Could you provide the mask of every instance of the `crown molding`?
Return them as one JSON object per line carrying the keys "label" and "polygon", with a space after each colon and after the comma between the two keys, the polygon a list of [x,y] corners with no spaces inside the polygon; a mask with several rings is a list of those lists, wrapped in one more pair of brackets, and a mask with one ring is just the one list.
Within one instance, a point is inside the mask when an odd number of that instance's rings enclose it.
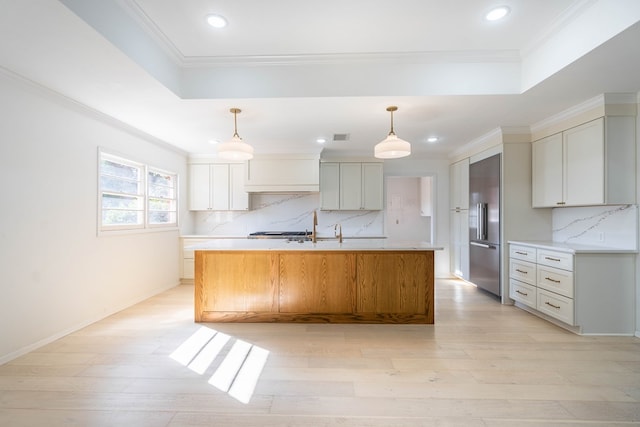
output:
{"label": "crown molding", "polygon": [[605,97],[603,93],[597,96],[563,111],[531,125],[531,133],[536,133],[568,120],[572,118],[594,109],[603,107],[605,103]]}
{"label": "crown molding", "polygon": [[468,50],[470,51],[426,52],[382,52],[358,53],[308,54],[276,55],[255,55],[207,57],[182,57],[180,67],[190,68],[230,66],[273,65],[308,65],[331,64],[381,63],[422,64],[465,63],[520,63],[521,59],[518,50],[502,50],[482,51]]}

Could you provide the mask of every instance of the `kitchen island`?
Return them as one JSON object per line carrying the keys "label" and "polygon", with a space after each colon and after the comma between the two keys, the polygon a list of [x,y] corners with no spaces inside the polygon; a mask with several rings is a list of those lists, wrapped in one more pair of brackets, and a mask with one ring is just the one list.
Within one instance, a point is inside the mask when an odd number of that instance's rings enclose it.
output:
{"label": "kitchen island", "polygon": [[195,322],[291,322],[378,323],[434,323],[434,251],[441,249],[424,242],[403,242],[386,239],[357,239],[340,242],[333,240],[320,240],[315,243],[308,241],[217,239],[195,246]]}

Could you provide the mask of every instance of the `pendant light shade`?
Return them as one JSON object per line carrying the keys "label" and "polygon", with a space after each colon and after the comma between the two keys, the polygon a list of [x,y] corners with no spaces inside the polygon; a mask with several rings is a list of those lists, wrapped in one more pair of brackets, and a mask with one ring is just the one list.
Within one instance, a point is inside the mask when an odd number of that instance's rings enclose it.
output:
{"label": "pendant light shade", "polygon": [[231,108],[230,112],[234,114],[234,133],[230,141],[218,144],[217,149],[218,157],[222,159],[233,160],[247,160],[252,159],[254,150],[252,146],[242,141],[237,132],[237,122],[236,115],[242,111],[237,108]]}
{"label": "pendant light shade", "polygon": [[386,139],[376,145],[374,149],[374,155],[376,158],[387,159],[399,158],[407,156],[411,154],[411,147],[410,143],[399,138],[395,134],[393,128],[393,112],[398,110],[396,106],[390,106],[385,109],[391,113],[391,129]]}

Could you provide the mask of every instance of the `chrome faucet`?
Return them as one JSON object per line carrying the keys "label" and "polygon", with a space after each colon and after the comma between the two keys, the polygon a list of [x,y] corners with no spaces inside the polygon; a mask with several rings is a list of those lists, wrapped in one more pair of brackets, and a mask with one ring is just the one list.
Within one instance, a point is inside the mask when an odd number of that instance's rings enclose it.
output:
{"label": "chrome faucet", "polygon": [[[334,229],[334,236],[338,238],[339,239],[339,243],[342,243],[343,241],[342,229],[341,224],[335,224]],[[339,229],[339,233],[337,233],[338,227]]]}
{"label": "chrome faucet", "polygon": [[317,226],[318,222],[317,217],[317,213],[314,209],[313,216],[313,225],[312,238],[312,242],[315,243],[317,242]]}

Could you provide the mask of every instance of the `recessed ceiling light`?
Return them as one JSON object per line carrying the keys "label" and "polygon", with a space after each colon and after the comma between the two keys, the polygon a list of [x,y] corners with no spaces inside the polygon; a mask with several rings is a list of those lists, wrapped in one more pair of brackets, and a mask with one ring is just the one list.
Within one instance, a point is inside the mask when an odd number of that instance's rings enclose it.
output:
{"label": "recessed ceiling light", "polygon": [[485,15],[485,19],[489,21],[496,21],[501,19],[505,17],[509,14],[510,10],[509,7],[505,6],[500,6],[495,8],[490,11]]}
{"label": "recessed ceiling light", "polygon": [[322,144],[326,143],[326,138],[325,138],[319,137],[321,138],[317,138],[316,141],[317,143]]}
{"label": "recessed ceiling light", "polygon": [[427,142],[432,143],[436,142],[438,141],[438,137],[432,136],[427,139]]}
{"label": "recessed ceiling light", "polygon": [[210,144],[214,145],[220,143],[221,141],[216,139],[212,139],[208,141]]}
{"label": "recessed ceiling light", "polygon": [[226,27],[228,23],[225,17],[215,14],[209,14],[206,19],[208,24],[213,27],[216,28],[222,28]]}

